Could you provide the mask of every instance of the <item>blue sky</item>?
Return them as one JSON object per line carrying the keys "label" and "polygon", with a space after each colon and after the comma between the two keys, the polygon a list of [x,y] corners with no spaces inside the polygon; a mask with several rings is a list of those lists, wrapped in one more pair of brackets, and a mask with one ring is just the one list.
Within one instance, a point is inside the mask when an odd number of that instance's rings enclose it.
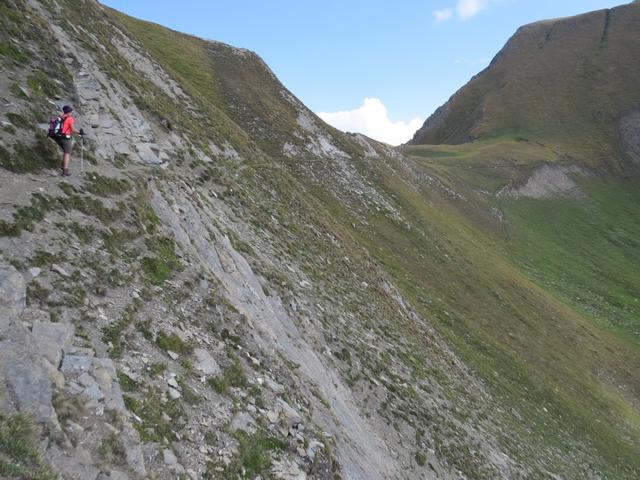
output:
{"label": "blue sky", "polygon": [[625,1],[588,0],[372,0],[101,0],[105,4],[136,17],[156,22],[174,29],[253,50],[265,60],[283,83],[312,110],[339,128],[362,131],[390,143],[400,143],[412,128],[422,121],[487,64],[519,26],[533,21],[570,15],[619,5]]}

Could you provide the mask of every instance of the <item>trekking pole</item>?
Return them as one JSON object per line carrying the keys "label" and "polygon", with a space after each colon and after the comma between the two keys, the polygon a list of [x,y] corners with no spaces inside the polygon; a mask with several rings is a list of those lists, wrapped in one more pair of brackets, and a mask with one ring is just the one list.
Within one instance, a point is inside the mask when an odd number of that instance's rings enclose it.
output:
{"label": "trekking pole", "polygon": [[81,176],[84,176],[84,135],[81,135]]}

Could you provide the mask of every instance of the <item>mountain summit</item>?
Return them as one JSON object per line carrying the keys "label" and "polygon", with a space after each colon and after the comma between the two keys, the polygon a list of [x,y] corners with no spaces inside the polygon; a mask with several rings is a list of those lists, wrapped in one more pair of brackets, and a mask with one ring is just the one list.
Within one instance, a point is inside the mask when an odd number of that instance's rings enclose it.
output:
{"label": "mountain summit", "polygon": [[640,107],[640,5],[637,1],[630,4],[567,18],[537,22],[520,28],[485,70],[478,74],[433,114],[415,134],[409,144],[459,144],[478,140],[507,137],[539,141],[562,147],[566,154],[602,165],[608,158],[626,156],[627,161],[640,167],[639,138],[629,132],[631,123],[637,131]]}

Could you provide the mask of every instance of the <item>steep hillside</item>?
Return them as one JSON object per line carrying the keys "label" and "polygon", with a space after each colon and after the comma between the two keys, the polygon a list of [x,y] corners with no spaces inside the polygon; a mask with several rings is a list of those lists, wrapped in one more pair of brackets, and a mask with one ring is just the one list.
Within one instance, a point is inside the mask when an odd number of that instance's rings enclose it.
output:
{"label": "steep hillside", "polygon": [[[345,135],[324,124],[286,89],[255,54],[133,19],[88,0],[0,0],[0,95],[4,103],[0,143],[0,476],[11,479],[104,478],[276,479],[637,478],[640,467],[640,355],[637,342],[637,194],[626,184],[627,210],[618,210],[617,184],[576,183],[580,193],[598,202],[568,202],[580,197],[546,196],[539,203],[522,196],[541,159],[557,155],[549,145],[507,141],[504,145],[412,147],[406,155],[359,135]],[[69,179],[57,176],[57,149],[41,129],[58,105],[75,105],[79,124],[87,129],[82,173],[76,146]],[[585,263],[573,255],[583,239],[607,229],[611,234],[585,247],[584,254],[613,251]],[[496,148],[517,158],[496,178]],[[562,213],[547,225],[542,220],[550,203]],[[574,232],[549,241],[564,223]],[[602,283],[601,269],[621,276]],[[562,269],[564,256],[573,260],[569,272]],[[616,228],[621,216],[630,216],[623,228]]]}
{"label": "steep hillside", "polygon": [[521,27],[486,69],[477,75],[429,118],[409,144],[458,144],[483,139],[507,138],[541,142],[560,151],[566,157],[572,157],[597,167],[607,167],[615,171],[632,166],[637,170],[640,163],[638,155],[638,117],[640,86],[640,4],[635,3],[568,18],[544,21]]}

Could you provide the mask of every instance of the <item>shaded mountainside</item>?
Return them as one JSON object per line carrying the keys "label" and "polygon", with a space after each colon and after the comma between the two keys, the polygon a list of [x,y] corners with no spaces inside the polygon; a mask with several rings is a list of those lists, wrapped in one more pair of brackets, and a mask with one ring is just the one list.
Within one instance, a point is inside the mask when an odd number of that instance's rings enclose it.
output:
{"label": "shaded mountainside", "polygon": [[559,150],[566,155],[598,167],[605,166],[616,171],[623,165],[640,165],[640,158],[637,154],[638,136],[628,131],[631,122],[638,128],[637,115],[640,108],[640,4],[634,3],[572,17],[534,23],[520,28],[486,69],[477,75],[429,118],[409,143],[414,144],[456,144],[491,138],[516,138],[542,142]]}
{"label": "shaded mountainside", "polygon": [[[640,306],[637,301],[640,201],[636,184],[598,178],[572,164],[548,172],[546,164],[564,158],[553,146],[507,139],[504,143],[409,147],[402,153],[360,135],[343,134],[322,122],[293,96],[254,53],[133,19],[90,0],[0,0],[0,96],[3,102],[0,155],[0,478],[49,478],[332,479],[637,478],[640,467]],[[85,130],[85,175],[80,175],[77,146],[70,178],[59,178],[55,169],[59,152],[41,130],[53,109],[71,102]]]}

